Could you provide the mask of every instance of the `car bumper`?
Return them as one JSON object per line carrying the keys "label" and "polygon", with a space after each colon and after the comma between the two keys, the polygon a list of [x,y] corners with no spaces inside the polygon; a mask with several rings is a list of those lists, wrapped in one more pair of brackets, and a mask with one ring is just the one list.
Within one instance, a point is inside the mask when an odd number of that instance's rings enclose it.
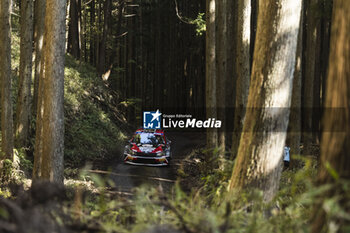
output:
{"label": "car bumper", "polygon": [[124,163],[128,164],[137,165],[156,166],[165,166],[169,165],[169,161],[167,157],[166,156],[156,157],[139,156],[129,155],[131,154],[127,154],[125,155],[124,156]]}

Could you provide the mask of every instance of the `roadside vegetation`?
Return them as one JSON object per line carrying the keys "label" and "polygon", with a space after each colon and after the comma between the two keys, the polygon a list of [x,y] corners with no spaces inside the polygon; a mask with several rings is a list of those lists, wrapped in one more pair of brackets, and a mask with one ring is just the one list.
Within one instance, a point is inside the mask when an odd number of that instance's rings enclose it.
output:
{"label": "roadside vegetation", "polygon": [[[88,167],[81,169],[78,177],[74,180],[67,180],[62,187],[47,183],[36,183],[27,191],[20,191],[23,185],[10,185],[11,190],[1,191],[0,195],[9,199],[0,199],[0,217],[4,224],[2,229],[10,228],[11,224],[29,228],[35,232],[43,232],[47,229],[57,229],[61,232],[174,232],[194,233],[199,232],[205,233],[218,232],[310,232],[310,222],[313,215],[313,205],[320,204],[326,212],[326,221],[328,232],[347,232],[350,226],[347,222],[350,216],[345,210],[350,203],[341,201],[340,194],[323,200],[325,194],[337,186],[349,197],[349,182],[338,179],[334,185],[315,186],[314,181],[317,174],[317,162],[313,157],[303,159],[301,169],[293,169],[287,168],[283,171],[279,191],[271,202],[265,202],[261,191],[253,189],[237,193],[226,191],[232,170],[229,165],[223,171],[207,170],[209,166],[203,157],[203,150],[196,150],[188,155],[178,172],[179,177],[171,192],[165,192],[161,186],[143,186],[135,188],[132,196],[126,196],[113,191],[113,183],[107,178],[88,172]],[[27,216],[37,211],[37,218],[44,219],[45,230],[42,229],[44,223],[33,221],[32,217]],[[21,213],[20,218],[13,214],[16,209]],[[44,185],[45,189],[40,195],[36,194]],[[24,200],[28,201],[27,205],[22,204]],[[338,174],[333,171],[335,178]]]}
{"label": "roadside vegetation", "polygon": [[89,65],[75,60],[70,56],[66,55],[65,82],[65,163],[71,167],[83,166],[87,161],[106,160],[117,157],[122,151],[124,142],[126,138],[124,133],[127,128],[126,122],[122,120],[122,113],[117,109],[118,103],[115,97],[115,93],[111,92],[103,81],[97,74],[95,69]]}

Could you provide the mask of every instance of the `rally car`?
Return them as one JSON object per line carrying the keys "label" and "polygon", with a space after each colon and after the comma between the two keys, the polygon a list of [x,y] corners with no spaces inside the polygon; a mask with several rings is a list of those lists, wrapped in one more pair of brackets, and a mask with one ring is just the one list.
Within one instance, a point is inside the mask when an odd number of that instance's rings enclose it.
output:
{"label": "rally car", "polygon": [[153,130],[145,129],[141,128],[136,131],[133,136],[125,147],[123,157],[124,163],[136,165],[161,166],[168,166],[171,158],[171,141],[164,135],[164,131],[159,129]]}

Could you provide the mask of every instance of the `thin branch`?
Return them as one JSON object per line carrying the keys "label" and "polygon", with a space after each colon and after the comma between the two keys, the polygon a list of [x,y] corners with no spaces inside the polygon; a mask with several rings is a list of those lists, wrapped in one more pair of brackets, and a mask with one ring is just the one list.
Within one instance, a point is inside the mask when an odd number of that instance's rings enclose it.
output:
{"label": "thin branch", "polygon": [[176,14],[178,18],[179,18],[181,22],[188,24],[194,24],[193,22],[189,21],[182,17],[179,13],[177,0],[174,0],[175,4]]}
{"label": "thin branch", "polygon": [[92,2],[94,0],[91,0],[87,2],[82,5],[82,8],[86,6]]}
{"label": "thin branch", "polygon": [[10,14],[17,17],[19,17],[21,16],[13,12],[10,13]]}
{"label": "thin branch", "polygon": [[128,31],[125,32],[120,35],[116,36],[116,38],[120,38],[128,34]]}
{"label": "thin branch", "polygon": [[127,15],[123,15],[124,18],[127,18],[136,16],[136,14],[129,14]]}

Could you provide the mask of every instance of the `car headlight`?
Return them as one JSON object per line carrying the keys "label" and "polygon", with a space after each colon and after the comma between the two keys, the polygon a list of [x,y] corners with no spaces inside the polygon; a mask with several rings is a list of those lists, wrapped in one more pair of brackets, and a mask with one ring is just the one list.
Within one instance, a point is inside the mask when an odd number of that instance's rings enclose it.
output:
{"label": "car headlight", "polygon": [[161,157],[159,156],[164,156],[164,151],[160,151],[156,153],[157,155],[157,156]]}

